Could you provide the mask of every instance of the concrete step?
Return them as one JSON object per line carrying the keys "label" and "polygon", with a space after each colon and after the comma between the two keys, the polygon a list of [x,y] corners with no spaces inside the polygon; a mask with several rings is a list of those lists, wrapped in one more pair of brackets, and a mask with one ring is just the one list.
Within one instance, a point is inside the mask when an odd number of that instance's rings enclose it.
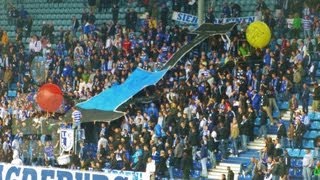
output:
{"label": "concrete step", "polygon": [[220,174],[208,174],[208,179],[213,180],[218,180],[223,179],[221,177],[223,176]]}
{"label": "concrete step", "polygon": [[253,141],[255,142],[251,142],[247,145],[251,145],[264,146],[265,145],[264,141],[258,142]]}
{"label": "concrete step", "polygon": [[240,170],[241,166],[240,164],[225,163],[224,163],[223,162],[218,164],[220,165],[218,166],[227,168],[228,166],[232,169],[235,168],[235,169],[239,168]]}
{"label": "concrete step", "polygon": [[216,170],[224,170],[228,169],[226,168],[229,167],[232,169],[230,170],[236,171],[240,171],[241,167],[240,166],[238,167],[223,166],[216,166],[216,168],[211,170],[210,171],[210,172]]}
{"label": "concrete step", "polygon": [[[219,173],[223,174],[227,174],[227,169],[212,169],[214,170],[210,171],[210,174]],[[232,170],[235,174],[239,174],[240,170],[235,171],[237,170]]]}
{"label": "concrete step", "polygon": [[[222,175],[223,174],[225,173],[215,173],[213,174],[208,174],[208,179],[211,180],[221,180],[222,178],[221,179]],[[234,179],[238,179],[238,174],[234,174]],[[228,175],[226,174],[225,174],[226,176]]]}
{"label": "concrete step", "polygon": [[250,145],[247,147],[250,149],[257,150],[261,150],[263,147],[252,146]]}

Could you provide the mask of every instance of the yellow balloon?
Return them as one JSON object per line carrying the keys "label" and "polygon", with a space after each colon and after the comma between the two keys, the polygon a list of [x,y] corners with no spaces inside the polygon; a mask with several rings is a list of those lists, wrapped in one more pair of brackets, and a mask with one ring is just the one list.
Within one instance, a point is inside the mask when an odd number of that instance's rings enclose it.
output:
{"label": "yellow balloon", "polygon": [[269,43],[271,38],[271,31],[267,24],[266,24],[263,22],[259,21],[255,21],[248,26],[246,30],[246,38],[249,44],[253,47],[258,48],[262,48],[266,47]]}

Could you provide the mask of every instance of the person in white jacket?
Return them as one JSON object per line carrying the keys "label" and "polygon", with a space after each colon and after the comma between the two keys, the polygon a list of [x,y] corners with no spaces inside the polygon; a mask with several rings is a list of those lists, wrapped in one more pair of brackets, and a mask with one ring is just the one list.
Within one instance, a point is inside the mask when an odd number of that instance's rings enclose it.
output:
{"label": "person in white jacket", "polygon": [[146,173],[150,175],[150,180],[154,180],[155,178],[155,172],[156,168],[155,161],[151,159],[153,158],[149,157],[148,160],[147,164],[146,165]]}
{"label": "person in white jacket", "polygon": [[19,165],[19,166],[23,165],[23,163],[19,156],[19,154],[17,150],[14,150],[13,153],[13,160],[11,162],[12,165]]}

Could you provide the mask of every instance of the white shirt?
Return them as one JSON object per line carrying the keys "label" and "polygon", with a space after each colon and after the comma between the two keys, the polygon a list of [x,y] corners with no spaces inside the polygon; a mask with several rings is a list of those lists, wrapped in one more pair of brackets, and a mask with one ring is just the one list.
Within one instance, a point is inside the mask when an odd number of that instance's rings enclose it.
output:
{"label": "white shirt", "polygon": [[102,137],[101,136],[98,142],[98,144],[97,151],[100,152],[101,150],[101,146],[105,149],[106,149],[108,142],[106,138]]}
{"label": "white shirt", "polygon": [[17,158],[18,159],[13,159],[11,162],[12,165],[16,165],[21,166],[23,165],[23,163],[21,159]]}
{"label": "white shirt", "polygon": [[155,161],[153,159],[152,161],[147,163],[146,166],[146,173],[153,174],[151,173],[155,173],[155,167],[156,169],[155,165]]}
{"label": "white shirt", "polygon": [[162,126],[163,124],[164,117],[163,116],[159,116],[158,119],[157,123],[162,127],[164,126]]}
{"label": "white shirt", "polygon": [[12,149],[19,151],[20,147],[20,144],[18,140],[16,139],[14,139],[12,143]]}
{"label": "white shirt", "polygon": [[230,98],[232,95],[233,90],[231,85],[229,85],[228,87],[227,85],[226,91],[226,95]]}
{"label": "white shirt", "polygon": [[302,161],[303,167],[310,167],[308,168],[312,167],[313,163],[313,157],[311,153],[307,154],[306,153]]}
{"label": "white shirt", "polygon": [[84,91],[86,88],[86,83],[87,82],[83,81],[79,83],[79,92],[81,92],[84,87]]}
{"label": "white shirt", "polygon": [[29,44],[29,50],[32,51],[36,52],[40,52],[42,48],[41,42],[39,41],[31,41]]}
{"label": "white shirt", "polygon": [[2,148],[4,152],[4,154],[7,154],[9,149],[9,143],[6,141],[5,141],[2,146]]}
{"label": "white shirt", "polygon": [[201,129],[207,124],[207,120],[204,118],[202,118],[200,122],[199,129]]}

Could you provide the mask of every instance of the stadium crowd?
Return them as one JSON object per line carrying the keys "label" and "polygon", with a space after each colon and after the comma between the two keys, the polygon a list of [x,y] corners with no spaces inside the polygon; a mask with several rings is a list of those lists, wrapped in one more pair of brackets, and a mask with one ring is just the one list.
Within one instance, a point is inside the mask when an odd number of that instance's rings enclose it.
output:
{"label": "stadium crowd", "polygon": [[[252,158],[251,164],[243,171],[257,180],[269,174],[286,179],[290,165],[286,159],[290,158],[284,148],[289,147],[302,148],[302,136],[311,123],[307,116],[309,102],[312,98],[312,111],[319,112],[320,88],[315,78],[317,65],[312,62],[312,58],[320,58],[320,35],[319,6],[310,6],[309,2],[295,1],[296,5],[284,6],[277,4],[281,10],[278,17],[274,17],[263,0],[258,0],[256,13],[269,26],[274,35],[268,47],[264,49],[252,49],[245,40],[245,29],[248,24],[244,22],[236,26],[229,34],[231,42],[226,41],[224,36],[215,36],[204,42],[189,53],[158,82],[156,86],[147,88],[143,91],[143,95],[148,96],[156,94],[158,98],[146,105],[130,104],[126,107],[126,116],[120,119],[121,126],[112,126],[107,123],[100,123],[97,133],[97,151],[94,157],[85,151],[85,141],[79,144],[80,152],[73,155],[70,167],[76,169],[100,171],[104,168],[148,172],[155,178],[168,177],[173,180],[174,168],[182,170],[184,179],[189,179],[194,161],[199,160],[202,165],[201,177],[208,177],[207,163],[215,168],[217,160],[223,161],[230,156],[236,156],[248,150],[247,144],[257,138],[265,138],[266,146],[261,152],[261,157]],[[56,118],[58,123],[63,123],[58,115],[41,112],[34,102],[34,96],[39,84],[33,75],[32,65],[35,58],[41,57],[46,61],[45,81],[59,85],[66,96],[76,102],[88,99],[113,86],[124,82],[133,70],[139,67],[149,71],[160,70],[182,46],[191,42],[193,37],[186,26],[174,24],[168,20],[169,12],[176,11],[195,13],[195,7],[174,0],[171,8],[161,1],[139,1],[149,10],[146,19],[139,20],[135,10],[127,10],[124,24],[118,24],[118,5],[115,0],[112,8],[113,22],[107,22],[102,25],[95,25],[95,1],[89,0],[90,12],[84,11],[80,20],[73,16],[71,30],[59,30],[59,34],[55,38],[53,23],[44,23],[41,35],[32,35],[28,48],[23,45],[21,36],[25,26],[29,35],[32,27],[32,21],[27,14],[18,18],[25,18],[24,25],[17,23],[17,41],[9,40],[5,30],[1,30],[0,87],[1,102],[0,107],[0,132],[1,137],[0,160],[4,162],[11,162],[13,156],[18,164],[41,166],[56,166],[55,160],[59,154],[59,142],[55,131],[51,136],[23,135],[26,130],[26,121],[33,121],[33,126],[41,130],[44,121],[50,117]],[[274,118],[273,113],[280,113],[279,102],[289,101],[290,119],[290,126],[287,130],[278,118]],[[223,8],[221,17],[235,17],[241,15],[241,7],[233,3],[231,8],[226,2]],[[312,158],[308,149],[303,164],[305,170],[304,177],[311,177]],[[277,139],[267,138],[267,127],[274,125],[279,127]],[[215,19],[213,7],[209,7],[206,16],[206,23],[213,23]],[[7,94],[12,82],[16,83],[17,95],[13,99]],[[260,134],[254,134],[254,120],[260,116]],[[286,20],[289,16],[293,18],[292,27],[288,28]],[[19,129],[18,133],[13,133],[14,122]],[[303,105],[303,111],[297,111],[299,104]],[[320,171],[317,165],[315,173]],[[282,39],[281,44],[276,39]]]}

